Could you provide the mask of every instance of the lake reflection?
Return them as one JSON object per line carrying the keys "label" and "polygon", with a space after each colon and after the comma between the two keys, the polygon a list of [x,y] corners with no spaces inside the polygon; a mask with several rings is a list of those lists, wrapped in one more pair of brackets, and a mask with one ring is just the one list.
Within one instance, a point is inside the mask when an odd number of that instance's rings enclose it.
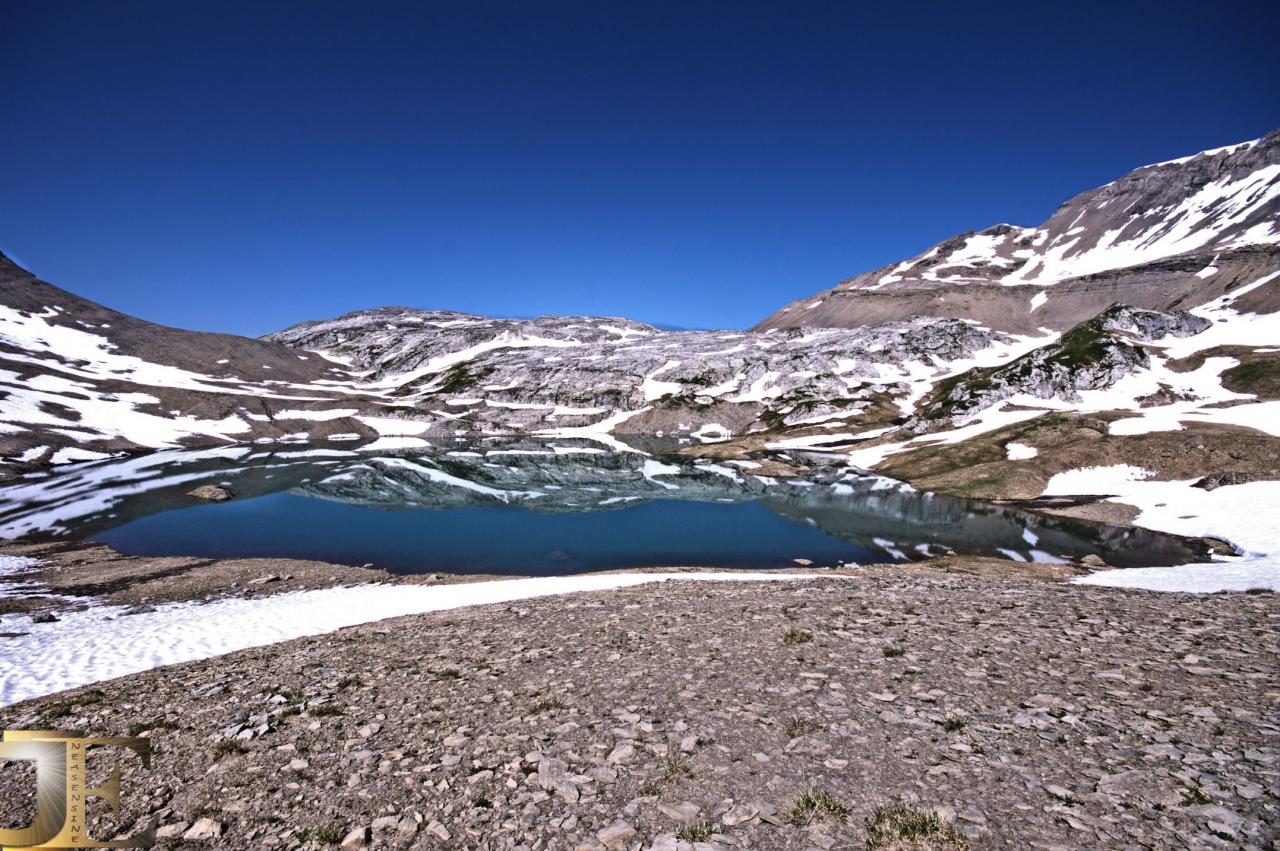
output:
{"label": "lake reflection", "polygon": [[[608,450],[587,441],[492,440],[397,449],[387,440],[360,447],[352,444],[241,446],[212,450],[161,453],[37,473],[0,488],[0,537],[27,539],[92,538],[134,555],[280,556],[374,565],[401,572],[448,571],[524,574],[553,574],[641,566],[778,567],[803,558],[822,565],[914,560],[951,551],[1032,561],[1064,560],[1096,553],[1117,566],[1180,564],[1200,556],[1175,537],[1137,529],[1041,516],[980,502],[929,494],[822,459],[804,476],[779,479],[756,474],[754,462],[697,461],[666,455]],[[227,503],[203,503],[185,494],[201,484],[226,484],[237,496]]]}

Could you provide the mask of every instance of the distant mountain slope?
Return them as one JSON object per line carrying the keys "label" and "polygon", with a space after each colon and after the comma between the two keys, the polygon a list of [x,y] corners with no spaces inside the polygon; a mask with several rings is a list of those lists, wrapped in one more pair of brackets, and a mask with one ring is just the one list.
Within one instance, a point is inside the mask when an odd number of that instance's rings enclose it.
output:
{"label": "distant mountain slope", "polygon": [[[870,271],[787,306],[759,323],[755,330],[803,326],[855,327],[923,315],[974,320],[997,330],[1031,334],[1040,327],[1061,331],[1089,318],[1116,302],[1153,310],[1188,309],[1215,299],[1234,287],[1280,268],[1280,130],[1258,140],[1140,168],[1113,182],[1070,198],[1039,228],[1000,225],[954,237],[906,261]],[[1257,296],[1272,300],[1249,306],[1269,311],[1280,308],[1280,298],[1268,293]]]}
{"label": "distant mountain slope", "polygon": [[805,423],[837,424],[873,408],[898,414],[901,400],[922,393],[931,376],[956,373],[979,363],[998,363],[1014,350],[1026,350],[1028,342],[955,321],[923,318],[861,329],[812,329],[760,334],[737,331],[666,331],[624,319],[578,316],[527,320],[493,319],[452,312],[383,308],[300,325],[269,335],[267,339],[348,364],[361,389],[380,392],[399,407],[436,421],[435,427],[460,433],[626,434],[717,440]]}
{"label": "distant mountain slope", "polygon": [[260,340],[166,328],[116,312],[45,283],[0,256],[0,477],[47,464],[99,459],[110,453],[253,442],[384,439],[381,444],[506,437],[583,438],[620,448],[618,437],[651,437],[743,453],[764,447],[844,449],[875,463],[945,440],[960,442],[1008,423],[1064,411],[1113,412],[1150,428],[1177,430],[1189,421],[1274,432],[1280,305],[1280,133],[1259,141],[1151,167],[1071,200],[1039,229],[999,227],[953,239],[911,261],[861,276],[781,316],[762,331],[668,331],[624,319],[586,316],[498,319],[390,306],[292,326]]}
{"label": "distant mountain slope", "polygon": [[[309,409],[347,397],[330,386],[347,378],[342,366],[268,342],[229,335],[180,330],[140,320],[79,297],[39,279],[0,254],[0,455],[25,465],[94,459],[118,451],[219,444],[296,434],[324,435],[342,430],[373,434],[357,424],[307,419]],[[302,412],[298,417],[284,416],[291,411]]]}
{"label": "distant mountain slope", "polygon": [[835,423],[876,410],[875,416],[896,417],[938,377],[1001,361],[1028,343],[956,321],[920,319],[865,329],[754,334],[736,331],[671,332],[619,318],[551,317],[532,320],[491,319],[452,312],[381,308],[299,325],[258,340],[172,329],[135,319],[58,289],[0,258],[0,472],[102,458],[112,453],[250,442],[507,435],[582,436],[617,445],[611,434],[648,435],[708,442],[809,424]]}

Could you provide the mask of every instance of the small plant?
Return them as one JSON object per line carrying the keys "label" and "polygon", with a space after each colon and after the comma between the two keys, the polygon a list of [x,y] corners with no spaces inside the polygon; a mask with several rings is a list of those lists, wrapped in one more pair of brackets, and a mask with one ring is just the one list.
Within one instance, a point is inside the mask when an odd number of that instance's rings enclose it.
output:
{"label": "small plant", "polygon": [[912,843],[911,847],[928,847],[932,849],[968,849],[970,845],[968,839],[958,833],[933,812],[916,809],[901,803],[893,803],[876,809],[867,822],[867,837],[865,846],[868,850],[902,848],[904,843]]}
{"label": "small plant", "polygon": [[175,729],[179,727],[173,722],[160,716],[149,721],[135,722],[129,725],[126,731],[126,735],[132,737],[138,736],[145,732],[154,730]]}
{"label": "small plant", "polygon": [[1213,799],[1204,794],[1200,787],[1197,786],[1189,788],[1184,794],[1182,802],[1182,806],[1194,806],[1205,805],[1213,803]]}
{"label": "small plant", "polygon": [[788,739],[794,739],[815,731],[822,726],[811,719],[798,717],[793,717],[784,722],[783,728]]}
{"label": "small plant", "polygon": [[338,690],[342,691],[353,687],[357,687],[363,685],[362,679],[356,675],[352,675],[350,676],[345,676],[338,681],[336,686]]}
{"label": "small plant", "polygon": [[324,703],[307,708],[307,714],[314,717],[336,716],[344,714],[342,708],[336,704],[332,703]]}
{"label": "small plant", "polygon": [[342,825],[334,822],[303,831],[299,838],[304,842],[309,842],[326,845],[338,845],[345,836],[346,832]]}
{"label": "small plant", "polygon": [[647,796],[659,794],[665,786],[693,776],[693,772],[686,761],[678,758],[670,758],[666,761],[660,774],[646,781],[641,787],[641,794]]}
{"label": "small plant", "polygon": [[890,645],[883,648],[883,656],[886,658],[893,658],[902,656],[906,653],[903,647],[895,645]]}
{"label": "small plant", "polygon": [[694,825],[687,825],[679,829],[676,833],[677,840],[691,843],[704,841],[712,835],[714,829],[708,824],[704,822]]}
{"label": "small plant", "polygon": [[813,641],[813,636],[809,631],[793,628],[786,631],[782,637],[782,643],[787,646],[798,645]]}
{"label": "small plant", "polygon": [[483,809],[492,809],[493,805],[492,801],[490,799],[483,797],[473,798],[471,803],[474,808]]}
{"label": "small plant", "polygon": [[957,715],[953,715],[945,718],[940,724],[946,732],[962,732],[967,727],[968,719],[962,716]]}
{"label": "small plant", "polygon": [[811,791],[803,794],[796,800],[786,817],[786,821],[793,825],[804,826],[819,818],[828,818],[838,821],[843,821],[850,815],[850,809],[837,799],[825,791]]}
{"label": "small plant", "polygon": [[461,678],[461,673],[455,669],[450,668],[437,672],[435,675],[436,678],[442,680],[456,680]]}
{"label": "small plant", "polygon": [[46,721],[51,721],[64,718],[72,714],[74,706],[70,703],[64,703],[60,702],[52,705],[45,709],[43,715]]}
{"label": "small plant", "polygon": [[220,741],[215,745],[214,750],[215,756],[220,757],[235,754],[241,754],[246,751],[245,747],[239,740],[233,739],[225,739]]}
{"label": "small plant", "polygon": [[537,715],[556,710],[562,708],[563,704],[557,698],[541,700],[535,703],[530,707],[529,714],[533,715]]}

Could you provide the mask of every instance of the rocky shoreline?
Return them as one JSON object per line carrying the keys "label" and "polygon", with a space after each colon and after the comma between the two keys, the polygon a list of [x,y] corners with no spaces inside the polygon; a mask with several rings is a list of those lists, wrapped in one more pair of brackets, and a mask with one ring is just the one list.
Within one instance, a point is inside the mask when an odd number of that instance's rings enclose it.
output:
{"label": "rocky shoreline", "polygon": [[[153,740],[152,766],[123,765],[124,810],[95,812],[94,836],[124,836],[154,825],[161,847],[296,849],[340,848],[649,849],[1273,848],[1280,837],[1278,614],[1274,594],[1175,595],[1073,585],[1066,581],[1107,567],[1099,558],[1050,565],[962,555],[908,563],[820,568],[797,563],[788,582],[672,581],[408,615],[348,627],[125,676],[0,708],[3,727],[146,736]],[[283,558],[136,557],[85,541],[0,546],[2,558],[31,560],[6,574],[0,614],[31,615],[35,628],[86,630],[76,619],[97,609],[123,621],[184,605],[255,604],[351,588],[443,586],[512,578],[459,574],[399,575],[378,569]],[[1076,497],[1012,502],[1038,512],[1126,523],[1134,513],[1121,503]],[[20,771],[0,773],[0,804],[6,824],[25,824],[34,805]],[[11,626],[0,642],[41,641]]]}
{"label": "rocky shoreline", "polygon": [[[677,582],[409,616],[143,673],[0,709],[5,729],[53,728],[152,738],[153,766],[124,765],[123,814],[97,813],[99,837],[156,824],[164,846],[229,848],[871,848],[1270,847],[1280,834],[1278,627],[1275,595],[1166,595],[1083,587],[1054,581],[1078,569],[973,559],[942,559],[913,565],[866,567],[787,583]],[[331,580],[366,581],[377,572],[327,565],[270,567],[279,580],[249,586],[271,560],[238,560],[189,572],[197,577],[241,575],[234,593],[270,594]],[[158,560],[118,559],[127,578],[106,595],[116,601],[158,599],[166,581],[176,599],[183,569],[157,579]],[[5,824],[22,822],[22,776],[0,774]],[[70,556],[42,578],[77,575]]]}

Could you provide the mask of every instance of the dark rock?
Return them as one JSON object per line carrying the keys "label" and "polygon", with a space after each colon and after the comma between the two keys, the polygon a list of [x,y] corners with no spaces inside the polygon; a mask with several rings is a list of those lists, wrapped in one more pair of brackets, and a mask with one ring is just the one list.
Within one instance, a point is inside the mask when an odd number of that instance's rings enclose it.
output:
{"label": "dark rock", "polygon": [[1208,475],[1195,482],[1192,486],[1210,491],[1219,487],[1243,484],[1256,481],[1275,479],[1280,476],[1280,471],[1225,471]]}

